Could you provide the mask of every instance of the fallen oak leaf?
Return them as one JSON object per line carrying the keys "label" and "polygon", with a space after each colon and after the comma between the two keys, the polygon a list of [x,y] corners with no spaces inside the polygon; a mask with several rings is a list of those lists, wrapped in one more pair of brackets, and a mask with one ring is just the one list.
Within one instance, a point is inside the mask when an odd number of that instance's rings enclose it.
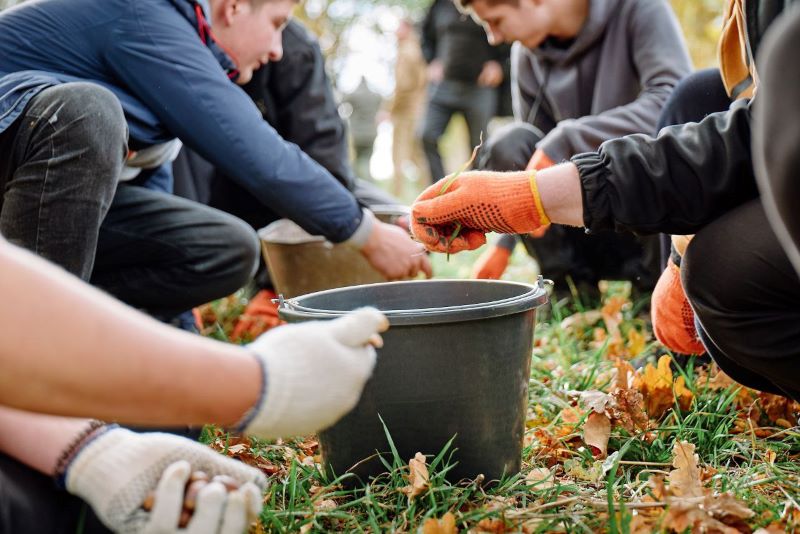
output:
{"label": "fallen oak leaf", "polygon": [[669,485],[669,489],[672,494],[679,497],[699,497],[705,494],[702,484],[702,475],[701,470],[698,465],[699,458],[695,451],[695,445],[684,441],[676,441],[673,450],[673,460],[672,464],[675,469],[669,473],[668,477]]}
{"label": "fallen oak leaf", "polygon": [[429,473],[427,468],[425,455],[417,451],[414,458],[409,461],[409,466],[410,472],[408,476],[409,484],[399,490],[407,496],[409,501],[413,500],[417,496],[425,492],[429,486]]}
{"label": "fallen oak leaf", "polygon": [[447,512],[441,519],[431,518],[425,520],[422,526],[422,534],[457,534],[457,531],[455,517],[451,512]]}
{"label": "fallen oak leaf", "polygon": [[554,476],[550,469],[544,467],[532,469],[525,477],[526,483],[534,487],[535,490],[549,489],[555,486]]}
{"label": "fallen oak leaf", "polygon": [[596,449],[599,454],[594,454],[595,457],[603,458],[607,456],[607,449],[611,431],[611,422],[607,416],[603,414],[592,412],[588,416],[583,429],[583,439],[586,444],[592,448],[593,454]]}

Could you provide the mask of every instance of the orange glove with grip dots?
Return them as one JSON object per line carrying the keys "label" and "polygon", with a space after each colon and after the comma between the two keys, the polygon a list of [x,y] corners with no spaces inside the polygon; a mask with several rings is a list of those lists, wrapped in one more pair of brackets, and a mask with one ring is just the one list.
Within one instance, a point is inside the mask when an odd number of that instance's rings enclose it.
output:
{"label": "orange glove with grip dots", "polygon": [[525,170],[541,170],[555,165],[555,163],[542,149],[537,149],[534,153],[529,162]]}
{"label": "orange glove with grip dots", "polygon": [[[486,243],[485,233],[492,232],[517,234],[530,232],[550,222],[544,211],[538,191],[534,172],[506,173],[475,171],[460,174],[442,194],[442,182],[428,186],[412,205],[412,234],[431,251],[450,253],[476,249]],[[458,228],[458,236],[451,238]]]}
{"label": "orange glove with grip dots", "polygon": [[494,245],[483,253],[474,266],[472,271],[471,278],[478,279],[499,279],[505,271],[508,265],[512,251],[509,249],[498,245]]}
{"label": "orange glove with grip dots", "polygon": [[694,314],[682,287],[679,267],[670,259],[667,267],[660,277],[652,294],[651,307],[651,317],[654,334],[659,341],[671,351],[683,354],[705,354],[705,348],[698,337],[694,321]]}

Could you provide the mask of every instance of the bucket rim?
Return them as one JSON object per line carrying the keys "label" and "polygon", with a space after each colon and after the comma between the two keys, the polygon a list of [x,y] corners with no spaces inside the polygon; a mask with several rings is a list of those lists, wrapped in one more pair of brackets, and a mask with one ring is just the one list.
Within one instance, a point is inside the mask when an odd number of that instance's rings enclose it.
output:
{"label": "bucket rim", "polygon": [[448,279],[400,281],[342,287],[320,291],[287,299],[279,295],[279,315],[289,322],[318,319],[333,319],[347,314],[352,310],[327,310],[305,306],[299,303],[298,299],[338,294],[368,287],[382,286],[419,285],[428,283],[447,282],[515,286],[527,289],[523,293],[510,297],[486,302],[458,305],[408,309],[381,310],[392,325],[409,325],[445,323],[492,318],[515,314],[537,308],[549,301],[541,275],[537,284],[499,280],[482,280]]}

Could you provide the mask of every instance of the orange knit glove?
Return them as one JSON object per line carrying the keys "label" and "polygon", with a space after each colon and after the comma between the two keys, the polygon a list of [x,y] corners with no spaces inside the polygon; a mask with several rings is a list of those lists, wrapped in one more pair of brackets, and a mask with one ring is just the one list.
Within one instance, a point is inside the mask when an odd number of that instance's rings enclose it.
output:
{"label": "orange knit glove", "polygon": [[555,165],[555,163],[544,151],[540,149],[536,149],[525,170],[541,170],[549,167]]}
{"label": "orange knit glove", "polygon": [[499,279],[507,268],[512,251],[502,246],[494,245],[483,253],[474,266],[472,272],[471,277],[477,279]]}
{"label": "orange knit glove", "polygon": [[683,354],[703,354],[705,349],[698,337],[694,322],[694,314],[686,297],[681,284],[679,267],[670,259],[667,267],[659,279],[652,295],[651,308],[651,316],[654,333],[659,341],[671,351]]}
{"label": "orange knit glove", "polygon": [[278,296],[273,291],[264,289],[261,290],[250,300],[245,309],[238,319],[231,336],[232,341],[254,340],[263,333],[270,329],[283,324],[278,314],[278,305],[271,301]]}
{"label": "orange knit glove", "polygon": [[520,172],[508,173],[476,171],[461,173],[442,194],[442,189],[448,177],[430,186],[417,198],[412,207],[412,234],[431,251],[452,253],[475,249],[486,243],[485,233],[492,232],[520,234],[530,232],[550,222],[544,212],[537,188],[534,172]]}

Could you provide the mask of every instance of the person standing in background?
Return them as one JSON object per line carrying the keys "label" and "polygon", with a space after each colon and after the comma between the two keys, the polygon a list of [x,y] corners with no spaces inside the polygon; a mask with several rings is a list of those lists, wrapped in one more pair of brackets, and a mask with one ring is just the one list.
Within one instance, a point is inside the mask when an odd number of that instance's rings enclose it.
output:
{"label": "person standing in background", "polygon": [[478,146],[482,132],[485,138],[488,122],[496,115],[498,99],[498,89],[505,76],[503,66],[509,56],[510,49],[507,45],[493,46],[487,41],[483,28],[468,16],[459,12],[451,0],[435,0],[426,15],[422,30],[422,51],[428,66],[428,103],[422,129],[423,145],[433,181],[442,178],[445,174],[438,144],[455,112],[463,114],[469,131],[470,147]]}
{"label": "person standing in background", "polygon": [[402,19],[396,31],[397,45],[397,57],[395,65],[395,85],[394,94],[386,108],[393,127],[392,158],[394,172],[393,179],[393,193],[398,197],[402,196],[405,179],[404,167],[409,161],[418,162],[421,151],[416,134],[418,120],[424,103],[426,82],[426,66],[418,39],[412,23],[409,19]]}

